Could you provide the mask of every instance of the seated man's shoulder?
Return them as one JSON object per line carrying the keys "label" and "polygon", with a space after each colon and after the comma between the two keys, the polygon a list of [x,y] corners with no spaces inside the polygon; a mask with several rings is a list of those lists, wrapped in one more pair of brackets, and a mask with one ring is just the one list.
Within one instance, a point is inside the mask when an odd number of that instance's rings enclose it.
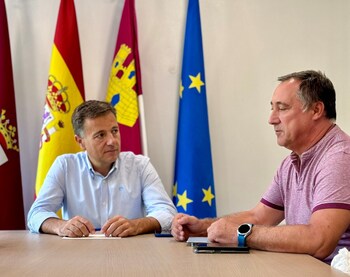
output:
{"label": "seated man's shoulder", "polygon": [[67,153],[60,155],[56,158],[56,162],[64,163],[69,164],[73,164],[80,163],[84,162],[84,161],[87,157],[85,152],[79,152],[77,153]]}
{"label": "seated man's shoulder", "polygon": [[119,163],[121,163],[125,165],[134,166],[142,166],[146,165],[150,161],[149,157],[142,155],[139,154],[137,155],[132,152],[128,151],[124,152],[121,152],[119,155]]}
{"label": "seated man's shoulder", "polygon": [[337,126],[334,129],[334,134],[329,141],[329,145],[327,145],[329,148],[335,152],[345,152],[349,153],[350,149],[350,136]]}
{"label": "seated man's shoulder", "polygon": [[150,159],[148,157],[141,154],[134,154],[134,153],[130,151],[126,151],[124,152],[120,152],[119,157],[121,160],[125,160],[140,161],[146,161]]}

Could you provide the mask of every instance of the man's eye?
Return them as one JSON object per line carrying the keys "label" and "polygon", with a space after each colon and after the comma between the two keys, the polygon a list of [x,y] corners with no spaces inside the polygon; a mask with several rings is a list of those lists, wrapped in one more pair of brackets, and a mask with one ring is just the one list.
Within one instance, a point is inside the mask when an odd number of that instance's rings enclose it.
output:
{"label": "man's eye", "polygon": [[104,134],[102,133],[98,134],[94,137],[100,139],[104,138]]}
{"label": "man's eye", "polygon": [[288,110],[288,107],[286,106],[279,106],[278,109],[279,111],[283,111]]}

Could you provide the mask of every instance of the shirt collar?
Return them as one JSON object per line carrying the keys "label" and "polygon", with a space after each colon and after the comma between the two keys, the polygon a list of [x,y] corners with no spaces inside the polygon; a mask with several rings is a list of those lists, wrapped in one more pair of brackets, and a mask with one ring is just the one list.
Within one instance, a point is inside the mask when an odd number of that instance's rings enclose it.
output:
{"label": "shirt collar", "polygon": [[291,160],[294,162],[300,159],[305,161],[310,159],[311,158],[318,152],[320,148],[323,148],[326,143],[333,137],[333,133],[340,128],[335,124],[333,124],[329,129],[325,135],[315,144],[305,152],[300,155],[300,157],[294,152],[291,153]]}

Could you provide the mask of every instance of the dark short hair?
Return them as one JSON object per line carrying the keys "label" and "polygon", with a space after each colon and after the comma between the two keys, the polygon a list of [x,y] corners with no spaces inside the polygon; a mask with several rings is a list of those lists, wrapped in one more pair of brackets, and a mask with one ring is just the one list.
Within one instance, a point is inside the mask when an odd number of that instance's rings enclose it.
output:
{"label": "dark short hair", "polygon": [[104,115],[110,112],[114,114],[115,117],[116,115],[116,110],[110,103],[102,101],[94,100],[88,100],[79,105],[74,111],[72,115],[72,121],[73,129],[75,134],[82,137],[83,135],[84,128],[84,124],[86,119],[96,118]]}
{"label": "dark short hair", "polygon": [[326,117],[330,119],[336,119],[336,95],[334,87],[331,81],[327,78],[325,74],[319,71],[309,70],[305,71],[296,72],[279,77],[278,81],[284,82],[293,78],[301,81],[299,89],[298,95],[303,104],[305,109],[310,108],[313,103],[320,101],[324,103]]}

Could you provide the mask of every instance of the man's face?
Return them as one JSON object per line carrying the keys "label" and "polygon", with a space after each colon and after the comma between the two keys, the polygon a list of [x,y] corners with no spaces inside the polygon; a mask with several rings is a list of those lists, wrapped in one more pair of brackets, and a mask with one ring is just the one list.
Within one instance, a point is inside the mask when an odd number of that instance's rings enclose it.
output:
{"label": "man's face", "polygon": [[310,132],[312,130],[313,118],[314,113],[311,109],[307,110],[303,110],[303,104],[296,94],[299,90],[300,81],[293,79],[280,83],[275,90],[271,102],[271,113],[269,119],[269,124],[273,125],[277,138],[277,143],[281,146],[283,146],[299,154],[300,154],[305,150],[305,146],[307,146]]}
{"label": "man's face", "polygon": [[118,158],[120,151],[120,137],[119,128],[115,117],[113,113],[108,113],[108,114],[92,119],[87,119],[84,124],[84,132],[83,137],[76,136],[76,140],[80,145],[82,149],[87,151],[90,160],[95,170],[101,173],[101,171],[109,171],[112,163]]}

